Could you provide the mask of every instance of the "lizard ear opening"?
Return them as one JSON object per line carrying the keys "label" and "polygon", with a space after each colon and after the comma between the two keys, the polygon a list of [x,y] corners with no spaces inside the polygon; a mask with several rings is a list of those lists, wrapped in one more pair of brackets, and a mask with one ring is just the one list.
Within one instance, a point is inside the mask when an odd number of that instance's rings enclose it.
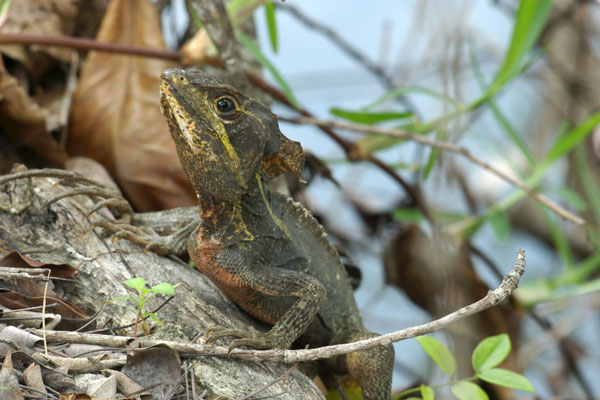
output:
{"label": "lizard ear opening", "polygon": [[[263,171],[271,178],[278,176],[286,172],[291,172],[299,179],[301,178],[301,174],[304,166],[304,153],[300,143],[289,139],[279,132],[278,133],[279,145],[276,151],[263,157],[262,164]],[[270,147],[268,144],[266,148]]]}

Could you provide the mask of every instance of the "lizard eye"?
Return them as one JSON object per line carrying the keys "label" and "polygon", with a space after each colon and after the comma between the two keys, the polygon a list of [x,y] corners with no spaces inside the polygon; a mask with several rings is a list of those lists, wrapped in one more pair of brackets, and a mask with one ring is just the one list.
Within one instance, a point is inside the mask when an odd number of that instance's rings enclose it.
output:
{"label": "lizard eye", "polygon": [[235,101],[229,97],[219,97],[215,103],[215,107],[217,111],[221,116],[226,117],[231,117],[235,115],[237,110]]}

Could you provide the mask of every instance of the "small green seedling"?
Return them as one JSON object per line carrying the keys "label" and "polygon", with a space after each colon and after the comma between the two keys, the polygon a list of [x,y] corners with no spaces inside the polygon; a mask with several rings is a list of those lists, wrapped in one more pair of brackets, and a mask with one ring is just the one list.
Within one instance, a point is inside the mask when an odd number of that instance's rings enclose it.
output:
{"label": "small green seedling", "polygon": [[[480,386],[473,382],[478,379],[490,383],[510,388],[534,393],[534,389],[528,379],[519,373],[496,367],[506,359],[511,349],[510,338],[506,333],[486,338],[477,345],[472,355],[472,364],[475,374],[471,377],[433,386],[422,385],[417,388],[410,389],[400,394],[396,399],[419,399],[434,400],[434,388],[449,385],[454,396],[460,400],[488,400],[488,395]],[[452,378],[456,372],[456,360],[448,348],[438,340],[430,336],[420,336],[415,339],[443,372]],[[404,397],[412,394],[419,394],[421,397]]]}
{"label": "small green seedling", "polygon": [[142,278],[133,278],[122,282],[120,282],[138,291],[138,297],[128,296],[124,296],[115,298],[109,301],[131,300],[136,303],[138,307],[138,311],[135,324],[133,337],[135,338],[137,335],[138,326],[141,320],[143,330],[145,331],[149,330],[143,319],[149,317],[151,318],[160,325],[162,325],[162,321],[153,313],[143,311],[145,302],[151,297],[157,294],[161,294],[174,295],[174,290],[179,284],[174,285],[164,282],[160,283],[150,288],[146,288],[146,281]]}

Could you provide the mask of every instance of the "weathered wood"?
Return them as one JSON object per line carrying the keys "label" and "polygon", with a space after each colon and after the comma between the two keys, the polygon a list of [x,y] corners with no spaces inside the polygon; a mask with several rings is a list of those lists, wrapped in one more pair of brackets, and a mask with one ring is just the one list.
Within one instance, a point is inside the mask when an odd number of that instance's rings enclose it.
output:
{"label": "weathered wood", "polygon": [[[212,327],[223,326],[241,329],[252,329],[258,325],[226,298],[204,275],[177,259],[144,253],[142,248],[124,240],[113,241],[102,237],[100,228],[94,228],[92,223],[99,215],[87,216],[95,204],[87,197],[82,195],[63,199],[44,208],[40,207],[54,196],[68,189],[55,178],[33,178],[0,186],[0,250],[17,250],[23,252],[42,250],[27,255],[37,261],[70,264],[79,270],[73,281],[63,284],[65,296],[91,315],[101,308],[102,303],[113,298],[132,294],[120,282],[135,277],[143,277],[150,286],[163,282],[178,284],[175,298],[156,314],[164,322],[151,336],[158,339],[188,341]],[[259,363],[213,357],[196,357],[196,381],[201,389],[208,389],[210,397],[240,398],[271,382],[286,371],[291,366],[268,363]],[[323,399],[322,395],[310,379],[295,369],[291,374],[262,392],[261,396],[274,396],[278,399]],[[108,303],[99,317],[99,325],[110,319],[112,326],[128,325],[135,320],[136,306],[131,302],[117,301]],[[156,296],[149,300],[147,310],[153,310],[164,300],[164,296]],[[19,187],[19,195],[15,196],[15,187]],[[22,187],[30,182],[31,188]],[[30,204],[26,208],[20,204]]]}

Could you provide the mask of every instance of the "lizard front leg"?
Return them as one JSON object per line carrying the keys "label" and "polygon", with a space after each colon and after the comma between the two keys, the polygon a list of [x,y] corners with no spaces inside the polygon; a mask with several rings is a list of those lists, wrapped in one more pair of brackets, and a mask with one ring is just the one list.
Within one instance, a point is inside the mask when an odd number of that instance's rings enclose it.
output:
{"label": "lizard front leg", "polygon": [[206,341],[212,342],[223,337],[236,337],[230,344],[230,349],[242,346],[248,346],[259,349],[268,349],[275,348],[284,349],[289,348],[296,339],[303,334],[319,310],[326,295],[326,289],[317,279],[304,273],[266,265],[264,260],[249,249],[244,249],[244,244],[208,255],[203,252],[191,251],[190,254],[197,267],[203,272],[229,297],[247,312],[259,319],[274,325],[267,333],[233,329],[215,329],[210,332]]}

